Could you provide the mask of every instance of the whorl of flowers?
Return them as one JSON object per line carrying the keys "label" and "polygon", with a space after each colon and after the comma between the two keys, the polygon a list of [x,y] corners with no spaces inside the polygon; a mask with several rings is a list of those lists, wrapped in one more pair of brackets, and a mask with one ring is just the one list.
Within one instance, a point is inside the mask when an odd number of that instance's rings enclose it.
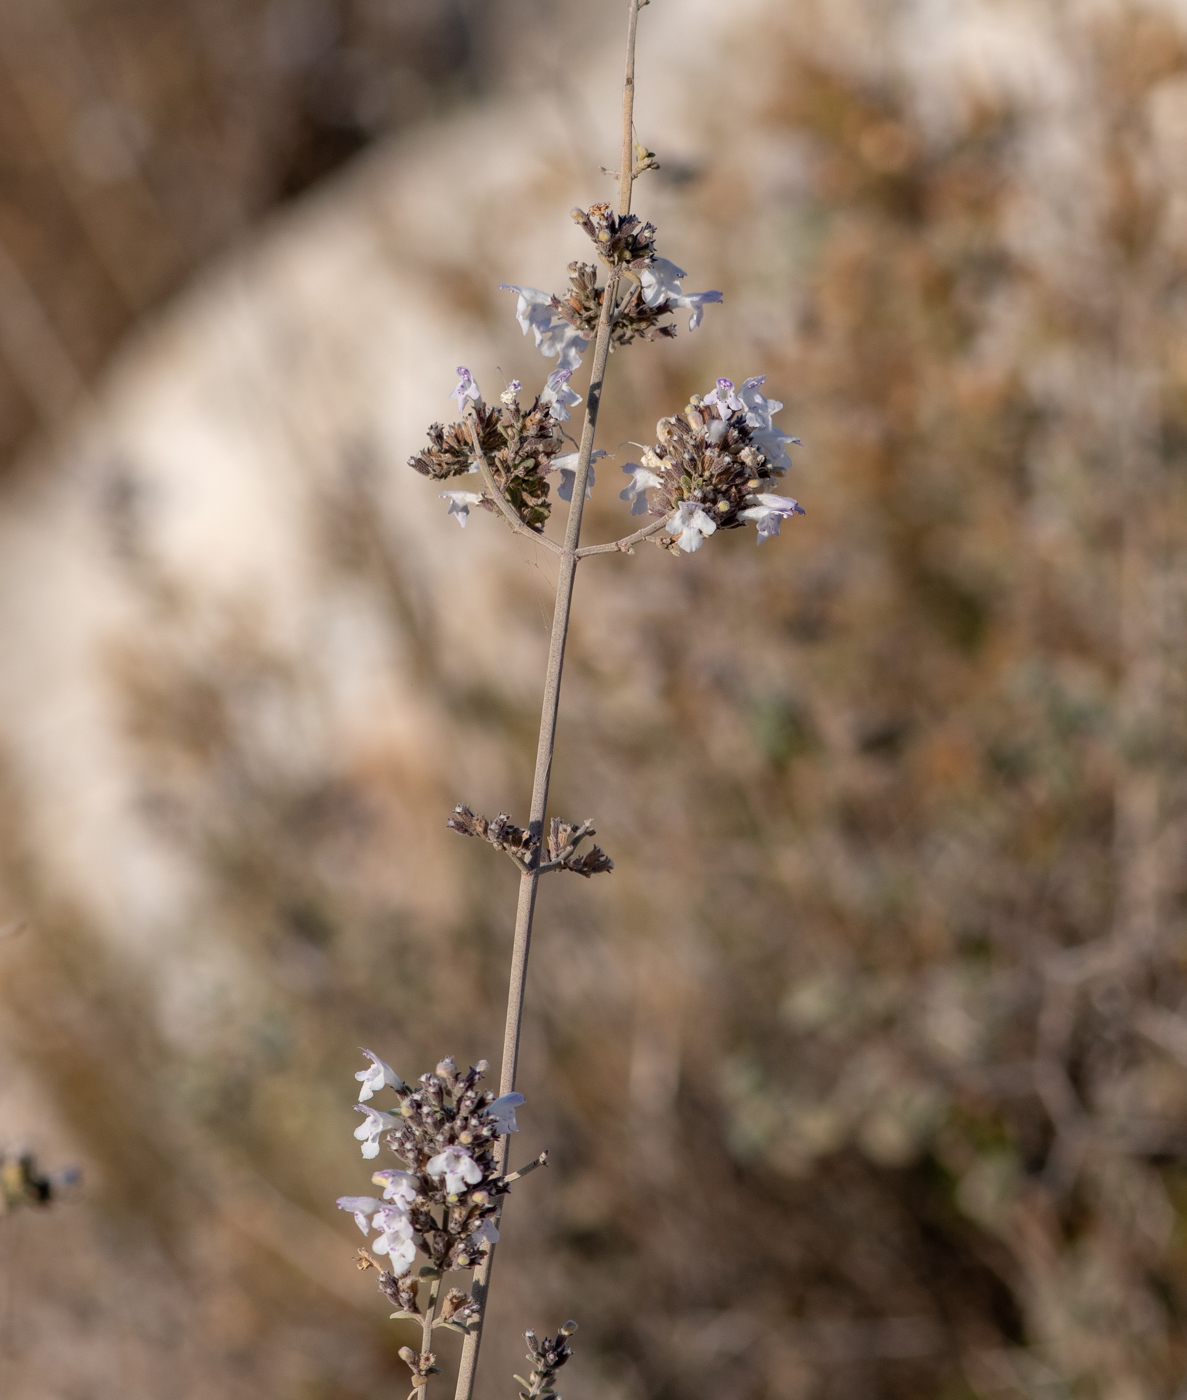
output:
{"label": "whorl of flowers", "polygon": [[[611,350],[640,338],[651,340],[675,337],[677,328],[670,323],[659,323],[678,308],[665,296],[659,297],[654,305],[647,304],[643,279],[636,279],[624,298],[620,295],[611,330]],[[569,264],[569,291],[564,297],[550,296],[548,304],[552,312],[588,342],[595,335],[606,288],[597,286],[597,267],[593,264],[574,262]],[[718,300],[720,294],[701,294]]]}
{"label": "whorl of flowers", "polygon": [[[783,405],[761,394],[765,375],[745,380],[740,391],[724,377],[704,398],[695,395],[683,412],[660,420],[657,426],[658,442],[643,453],[642,466],[631,464],[623,468],[633,477],[621,498],[633,501],[633,514],[648,508],[651,514],[668,516],[665,530],[656,541],[663,546],[693,553],[715,531],[756,523],[760,542],[779,532],[781,520],[804,512],[795,500],[770,491],[791,464],[784,445],[797,442],[773,425],[773,416]],[[655,492],[648,505],[647,491]]]}
{"label": "whorl of flowers", "polygon": [[[502,396],[499,406],[485,404],[469,371],[459,366],[459,390],[454,391],[467,417],[446,427],[437,422],[428,428],[429,445],[408,461],[420,473],[439,481],[478,472],[473,436],[475,432],[495,482],[524,524],[539,532],[551,511],[547,474],[553,470],[552,459],[567,449],[559,424],[569,418],[568,408],[581,400],[567,388],[568,372],[555,371],[528,409],[517,401],[518,381]],[[495,501],[485,492],[442,492],[451,500],[450,513],[458,515],[463,526],[471,504],[496,511]]]}
{"label": "whorl of flowers", "polygon": [[[346,1196],[338,1198],[338,1207],[351,1213],[363,1234],[378,1233],[372,1251],[390,1256],[392,1280],[408,1274],[419,1251],[431,1269],[443,1271],[475,1268],[488,1245],[497,1241],[498,1198],[509,1190],[494,1161],[497,1139],[517,1129],[515,1110],[525,1100],[515,1093],[499,1098],[479,1087],[488,1066],[484,1060],[460,1075],[452,1058],[445,1059],[413,1086],[404,1083],[394,1071],[370,1051],[364,1051],[372,1067],[359,1073],[360,1101],[356,1106],[366,1119],[355,1132],[365,1158],[374,1159],[385,1144],[407,1167],[376,1171],[371,1182],[383,1188],[382,1196]],[[365,1101],[384,1088],[390,1088],[397,1102],[392,1112],[378,1110]],[[416,1299],[407,1286],[402,1293]]]}

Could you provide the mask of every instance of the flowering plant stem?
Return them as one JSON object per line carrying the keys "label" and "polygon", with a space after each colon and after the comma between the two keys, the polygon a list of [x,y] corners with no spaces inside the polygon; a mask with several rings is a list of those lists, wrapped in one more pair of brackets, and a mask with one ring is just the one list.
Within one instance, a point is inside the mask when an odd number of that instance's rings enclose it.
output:
{"label": "flowering plant stem", "polygon": [[[536,841],[530,867],[520,876],[499,1090],[500,1095],[512,1092],[515,1087],[525,989],[551,771],[554,753],[562,674],[576,570],[581,553],[579,543],[583,511],[621,273],[616,267],[608,277],[597,327],[586,409],[563,545],[558,552],[559,565],[528,829]],[[633,140],[634,61],[638,11],[648,0],[627,0],[628,28],[623,96],[623,122],[619,215],[629,214],[635,166]],[[480,1309],[477,1323],[465,1338],[454,1400],[472,1400],[495,1248],[491,1243],[474,1278],[472,1294]],[[506,1172],[509,1143],[505,1135],[497,1146],[500,1172]]]}

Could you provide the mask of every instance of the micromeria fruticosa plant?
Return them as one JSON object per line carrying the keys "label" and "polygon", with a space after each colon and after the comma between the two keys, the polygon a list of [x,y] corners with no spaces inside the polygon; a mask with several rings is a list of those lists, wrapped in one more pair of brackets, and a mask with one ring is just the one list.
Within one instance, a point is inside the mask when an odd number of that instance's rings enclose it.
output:
{"label": "micromeria fruticosa plant", "polygon": [[[364,1118],[355,1133],[368,1160],[385,1144],[405,1165],[373,1173],[382,1196],[343,1196],[337,1202],[375,1242],[360,1253],[360,1267],[379,1270],[379,1288],[396,1306],[392,1316],[421,1322],[422,1347],[401,1349],[418,1400],[438,1369],[431,1339],[441,1326],[465,1334],[455,1400],[472,1396],[502,1202],[513,1183],[547,1161],[547,1153],[509,1175],[508,1149],[522,1097],[515,1089],[526,972],[538,880],[550,870],[570,870],[587,877],[613,869],[612,860],[596,845],[577,851],[595,828],[545,817],[576,566],[590,555],[625,552],[646,539],[672,551],[693,553],[716,531],[755,524],[760,545],[801,509],[796,501],[771,490],[791,465],[785,447],[794,441],[772,423],[782,404],[764,397],[762,375],[736,384],[726,378],[657,425],[656,442],[622,470],[630,477],[620,496],[652,521],[613,543],[580,547],[582,511],[594,483],[595,433],[609,353],[636,340],[674,337],[673,315],[687,310],[692,331],[720,292],[684,293],[684,272],[656,252],[657,229],[630,210],[634,179],[656,166],[654,154],[633,142],[634,54],[638,13],[649,0],[627,0],[628,28],[618,209],[602,203],[572,213],[593,244],[596,263],[573,262],[564,296],[502,283],[517,296],[517,320],[545,357],[557,361],[539,393],[522,403],[519,380],[488,405],[468,368],[458,368],[457,422],[429,427],[428,443],[409,464],[434,481],[477,475],[481,489],[441,492],[463,528],[473,507],[487,510],[557,554],[558,577],[529,820],[522,828],[503,813],[490,820],[459,804],[447,823],[456,831],[484,840],[513,859],[520,875],[499,1094],[481,1088],[485,1060],[461,1074],[450,1057],[410,1086],[370,1050],[357,1105]],[[553,1340],[526,1333],[532,1372],[521,1388],[521,1400],[558,1400],[551,1386],[577,1324],[568,1321]],[[569,440],[564,427],[581,399],[570,383],[592,343],[592,365],[580,442]],[[569,509],[562,543],[546,534],[554,487]],[[446,1273],[474,1272],[470,1291],[441,1287]],[[374,1108],[369,1101],[385,1088],[396,1098],[390,1111]]]}

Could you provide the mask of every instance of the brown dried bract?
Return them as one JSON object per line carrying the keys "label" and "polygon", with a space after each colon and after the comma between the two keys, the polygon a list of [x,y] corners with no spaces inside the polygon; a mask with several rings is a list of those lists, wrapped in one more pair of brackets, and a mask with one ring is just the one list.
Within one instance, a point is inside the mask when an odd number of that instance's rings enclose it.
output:
{"label": "brown dried bract", "polygon": [[438,1320],[441,1324],[467,1333],[480,1319],[480,1308],[478,1303],[471,1295],[451,1287],[442,1303]]}
{"label": "brown dried bract", "polygon": [[378,1284],[381,1291],[396,1308],[398,1312],[412,1316],[420,1316],[417,1292],[419,1283],[410,1272],[396,1278],[390,1271],[385,1270],[380,1273]]}
{"label": "brown dried bract", "polygon": [[493,819],[488,819],[475,813],[464,804],[458,804],[446,824],[451,829],[486,841],[496,848],[528,861],[537,844],[526,830],[512,823],[508,814],[500,813]]}

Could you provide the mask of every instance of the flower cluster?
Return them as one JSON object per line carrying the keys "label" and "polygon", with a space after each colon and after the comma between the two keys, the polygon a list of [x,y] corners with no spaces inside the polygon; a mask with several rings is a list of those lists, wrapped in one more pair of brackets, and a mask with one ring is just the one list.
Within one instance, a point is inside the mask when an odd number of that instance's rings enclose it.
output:
{"label": "flower cluster", "polygon": [[577,1330],[577,1323],[570,1320],[559,1329],[555,1339],[544,1337],[541,1341],[531,1329],[524,1334],[529,1346],[527,1357],[533,1368],[529,1378],[525,1379],[517,1374],[514,1378],[523,1388],[520,1393],[520,1400],[562,1400],[553,1388],[557,1371],[570,1359],[573,1353],[567,1339]]}
{"label": "flower cluster", "polygon": [[[560,425],[570,418],[570,410],[583,400],[568,384],[597,331],[609,287],[598,287],[596,264],[569,263],[569,290],[563,298],[532,287],[500,283],[500,289],[517,293],[516,317],[525,335],[531,332],[542,355],[557,362],[540,393],[526,409],[518,402],[519,380],[500,396],[500,406],[487,405],[469,370],[459,366],[455,397],[461,418],[451,425],[431,424],[428,445],[408,461],[415,470],[439,482],[478,472],[483,461],[497,490],[443,490],[449,511],[464,528],[473,507],[504,511],[512,520],[540,533],[551,511],[549,475],[560,472],[557,498],[570,501],[578,453],[561,451],[566,438]],[[572,214],[593,240],[600,259],[618,273],[609,331],[611,350],[640,338],[653,339],[675,336],[675,327],[664,318],[687,309],[690,331],[700,325],[705,305],[722,300],[720,291],[685,293],[681,284],[686,275],[677,265],[655,254],[655,226],[635,215],[616,215],[609,205],[597,204]],[[592,461],[606,454],[600,449],[592,454],[586,495],[594,484]]]}
{"label": "flower cluster", "polygon": [[[693,553],[717,529],[738,528],[751,522],[757,526],[758,544],[779,533],[782,520],[804,512],[795,500],[767,490],[792,466],[785,445],[800,441],[784,434],[773,424],[773,416],[783,405],[762,395],[763,375],[745,380],[740,390],[723,377],[705,397],[695,396],[682,413],[661,420],[657,426],[658,443],[644,452],[642,463],[623,466],[632,479],[620,497],[632,503],[632,513],[668,516],[664,532],[657,539],[662,546]],[[649,503],[647,491],[656,493]]]}
{"label": "flower cluster", "polygon": [[[432,1269],[441,1271],[476,1267],[486,1246],[497,1241],[498,1198],[509,1189],[495,1162],[496,1139],[517,1129],[515,1110],[524,1100],[515,1093],[498,1098],[478,1087],[488,1066],[482,1062],[460,1075],[451,1057],[442,1061],[414,1087],[404,1083],[392,1069],[370,1051],[363,1051],[372,1065],[356,1075],[361,1085],[357,1108],[366,1118],[355,1132],[365,1158],[376,1158],[384,1141],[409,1170],[386,1169],[375,1172],[371,1181],[384,1189],[381,1196],[345,1196],[338,1199],[338,1207],[351,1213],[363,1234],[378,1233],[372,1247],[375,1254],[388,1256],[395,1285],[411,1268],[419,1250]],[[392,1090],[398,1103],[393,1113],[373,1108],[367,1101],[384,1088]]]}
{"label": "flower cluster", "polygon": [[[567,386],[571,370],[555,370],[528,409],[520,404],[517,396],[522,386],[516,380],[501,397],[500,406],[486,405],[469,369],[458,367],[459,382],[454,394],[465,417],[447,427],[437,423],[429,427],[429,445],[408,462],[419,473],[440,481],[479,471],[475,440],[500,491],[525,525],[540,531],[551,510],[547,474],[558,469],[553,461],[566,445],[559,424],[569,419],[569,409],[582,400]],[[494,500],[487,492],[454,490],[440,493],[450,501],[449,511],[465,526],[472,505],[497,510]]]}
{"label": "flower cluster", "polygon": [[[719,290],[685,294],[681,284],[687,274],[669,260],[655,255],[651,237],[643,243],[632,237],[621,258],[627,289],[616,301],[610,335],[611,350],[639,339],[671,338],[677,329],[662,319],[682,309],[690,311],[689,330],[700,325],[705,305],[722,301]],[[598,286],[596,265],[576,262],[569,264],[569,289],[564,298],[532,287],[501,283],[500,289],[518,293],[516,316],[525,335],[531,331],[543,356],[556,358],[561,369],[575,370],[595,333],[607,288]],[[637,252],[637,256],[626,258],[626,252]],[[655,234],[651,224],[641,226]]]}

